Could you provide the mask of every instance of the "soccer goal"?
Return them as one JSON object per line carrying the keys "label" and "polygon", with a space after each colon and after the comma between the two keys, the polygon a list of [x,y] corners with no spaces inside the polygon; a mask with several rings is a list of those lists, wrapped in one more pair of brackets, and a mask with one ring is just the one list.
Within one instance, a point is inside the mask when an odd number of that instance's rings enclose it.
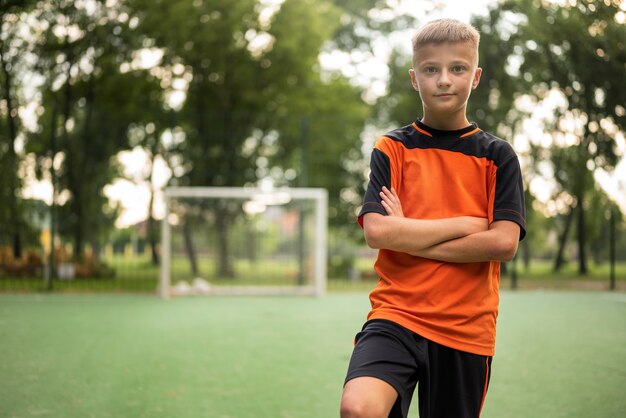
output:
{"label": "soccer goal", "polygon": [[246,188],[197,187],[168,187],[164,191],[165,216],[162,224],[161,269],[158,293],[164,298],[176,295],[216,294],[221,295],[324,295],[326,287],[328,195],[325,189],[303,188],[277,189],[270,191]]}

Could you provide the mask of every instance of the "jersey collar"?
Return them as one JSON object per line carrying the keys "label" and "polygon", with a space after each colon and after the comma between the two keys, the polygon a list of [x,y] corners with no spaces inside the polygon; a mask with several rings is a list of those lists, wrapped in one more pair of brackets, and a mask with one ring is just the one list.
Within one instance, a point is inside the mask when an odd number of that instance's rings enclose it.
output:
{"label": "jersey collar", "polygon": [[464,138],[480,130],[476,123],[472,123],[468,126],[464,128],[457,130],[450,131],[444,130],[440,130],[432,128],[422,123],[420,118],[417,118],[413,125],[414,128],[423,134],[435,138],[451,139],[455,139]]}

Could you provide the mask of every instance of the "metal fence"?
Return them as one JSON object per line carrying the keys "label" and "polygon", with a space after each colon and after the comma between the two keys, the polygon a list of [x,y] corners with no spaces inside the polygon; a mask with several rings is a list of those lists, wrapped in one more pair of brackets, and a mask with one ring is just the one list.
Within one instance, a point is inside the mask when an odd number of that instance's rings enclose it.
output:
{"label": "metal fence", "polygon": [[[5,246],[0,251],[0,293],[26,293],[41,292],[64,293],[132,293],[157,294],[160,266],[153,262],[150,245],[140,239],[122,245],[105,244],[98,254],[92,254],[76,259],[71,257],[71,248],[66,247],[63,251],[58,250],[54,274],[50,274],[50,266],[43,261],[49,258],[44,256],[41,249],[28,249],[20,260],[11,259]],[[559,272],[554,272],[552,258],[533,258],[526,264],[520,251],[514,262],[504,264],[502,268],[501,287],[506,289],[514,287],[522,289],[537,288],[616,290],[626,290],[626,254],[617,253],[615,265],[607,258],[590,257],[587,275],[579,275],[577,258],[572,257]],[[328,291],[366,291],[372,288],[378,279],[373,268],[377,251],[368,248],[363,244],[346,242],[345,238],[330,233],[328,245]],[[215,273],[209,270],[201,275],[210,283]],[[191,267],[182,259],[179,269],[191,271]],[[626,234],[622,231],[618,237],[619,242],[626,240]],[[282,274],[278,271],[268,271],[267,275]],[[291,280],[298,280],[292,274]]]}

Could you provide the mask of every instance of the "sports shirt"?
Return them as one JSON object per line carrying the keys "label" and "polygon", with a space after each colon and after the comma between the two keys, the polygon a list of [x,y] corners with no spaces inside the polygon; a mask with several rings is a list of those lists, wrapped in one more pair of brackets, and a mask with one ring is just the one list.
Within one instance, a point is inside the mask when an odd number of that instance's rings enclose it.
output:
{"label": "sports shirt", "polygon": [[[491,222],[501,220],[513,221],[520,226],[520,240],[525,236],[525,216],[523,186],[518,158],[510,144],[481,130],[475,125],[456,131],[439,131],[426,126],[419,119],[414,123],[389,132],[376,141],[371,158],[371,171],[369,183],[358,219],[362,227],[362,218],[368,211],[386,215],[379,194],[383,186],[394,187],[399,195],[405,217],[420,219],[437,219],[464,216],[485,217]],[[494,355],[496,327],[499,299],[500,265],[498,261],[468,263],[452,263],[417,257],[404,253],[380,249],[374,267],[380,279],[370,295],[371,309],[367,319],[386,319],[397,323],[437,343],[462,351],[489,356]]]}

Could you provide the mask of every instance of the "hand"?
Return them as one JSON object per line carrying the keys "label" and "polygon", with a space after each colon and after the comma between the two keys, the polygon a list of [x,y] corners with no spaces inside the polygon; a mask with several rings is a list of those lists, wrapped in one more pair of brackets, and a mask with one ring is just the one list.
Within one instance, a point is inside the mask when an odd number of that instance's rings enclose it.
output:
{"label": "hand", "polygon": [[381,203],[384,208],[389,216],[393,216],[404,217],[404,216],[400,200],[393,186],[390,190],[383,186],[382,191],[379,193],[382,200]]}

